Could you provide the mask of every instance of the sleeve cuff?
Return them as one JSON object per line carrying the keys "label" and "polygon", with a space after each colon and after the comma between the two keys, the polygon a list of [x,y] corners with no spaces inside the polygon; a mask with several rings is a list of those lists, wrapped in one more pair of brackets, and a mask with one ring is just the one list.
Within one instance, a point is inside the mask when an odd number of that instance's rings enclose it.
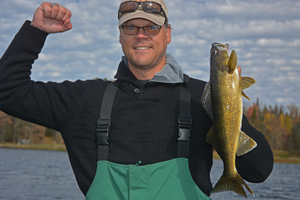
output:
{"label": "sleeve cuff", "polygon": [[16,40],[23,46],[30,47],[28,48],[35,49],[42,49],[42,47],[43,47],[47,37],[49,34],[41,30],[30,25],[31,22],[27,20],[28,21],[25,21],[23,25],[17,34],[16,33],[15,40]]}

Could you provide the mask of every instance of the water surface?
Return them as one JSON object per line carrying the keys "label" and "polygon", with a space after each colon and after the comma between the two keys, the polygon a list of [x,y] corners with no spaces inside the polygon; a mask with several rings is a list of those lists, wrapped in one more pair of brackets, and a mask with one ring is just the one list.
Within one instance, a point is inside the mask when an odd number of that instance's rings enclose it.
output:
{"label": "water surface", "polygon": [[[83,200],[85,199],[78,187],[72,170],[66,152],[35,150],[7,149],[0,147],[0,200],[53,200],[57,199],[62,200]],[[254,198],[247,190],[248,199],[265,200],[300,200],[300,165],[294,164],[282,164],[276,163],[272,173],[265,183],[257,184],[248,184],[255,194]],[[245,199],[232,192],[213,193],[210,197],[214,200],[236,200]],[[214,164],[211,173],[211,177],[213,186],[220,177],[223,170],[222,160],[214,160]]]}
{"label": "water surface", "polygon": [[[249,192],[245,190],[248,197],[247,199],[266,200],[300,200],[300,165],[296,164],[291,164],[275,163],[271,174],[265,182],[257,184],[250,183],[246,182],[251,189],[255,194],[254,198]],[[213,193],[210,197],[214,200],[239,200],[244,198],[232,192],[222,192],[220,193]],[[211,173],[211,177],[213,185],[216,183],[221,176],[223,169],[223,165],[221,160],[214,160],[214,164]]]}
{"label": "water surface", "polygon": [[78,187],[66,152],[52,151],[32,150],[8,149],[0,148],[0,200],[53,200],[57,199],[64,200],[83,200],[85,199]]}

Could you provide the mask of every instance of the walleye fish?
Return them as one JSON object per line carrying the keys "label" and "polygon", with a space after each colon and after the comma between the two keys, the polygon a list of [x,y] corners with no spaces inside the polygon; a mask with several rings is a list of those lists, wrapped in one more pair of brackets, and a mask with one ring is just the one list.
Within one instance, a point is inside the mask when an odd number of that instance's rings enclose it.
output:
{"label": "walleye fish", "polygon": [[228,44],[213,43],[210,52],[210,80],[206,85],[201,99],[203,106],[213,121],[213,125],[206,136],[206,141],[215,148],[223,161],[224,169],[222,176],[212,190],[212,192],[233,191],[247,199],[247,196],[242,185],[244,185],[251,194],[254,195],[251,190],[239,175],[236,169],[236,155],[240,156],[245,154],[253,149],[257,146],[256,142],[248,136],[241,130],[241,126],[243,111],[242,96],[250,100],[244,93],[243,90],[255,83],[254,79],[247,77],[240,77],[238,73],[237,56],[234,50],[230,53]]}

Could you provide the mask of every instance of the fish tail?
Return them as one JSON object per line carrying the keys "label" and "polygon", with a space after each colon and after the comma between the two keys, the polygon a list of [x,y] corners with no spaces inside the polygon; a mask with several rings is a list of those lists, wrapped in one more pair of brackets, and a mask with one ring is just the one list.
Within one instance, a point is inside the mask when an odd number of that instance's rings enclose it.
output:
{"label": "fish tail", "polygon": [[242,185],[244,185],[250,193],[254,196],[254,194],[250,188],[248,186],[243,180],[237,172],[235,175],[231,176],[226,176],[222,175],[222,176],[215,186],[212,190],[211,192],[213,193],[225,191],[232,191],[246,198],[247,198],[247,196]]}

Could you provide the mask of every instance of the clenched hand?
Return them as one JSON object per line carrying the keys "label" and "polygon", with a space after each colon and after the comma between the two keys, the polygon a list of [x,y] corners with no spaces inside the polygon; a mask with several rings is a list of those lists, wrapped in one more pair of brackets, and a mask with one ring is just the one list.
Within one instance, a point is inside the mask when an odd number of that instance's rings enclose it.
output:
{"label": "clenched hand", "polygon": [[72,14],[69,10],[57,3],[58,6],[55,5],[51,7],[52,3],[44,2],[38,7],[38,8],[35,12],[32,20],[31,25],[39,29],[48,33],[55,33],[64,32],[69,30],[72,28],[72,24],[70,19]]}

